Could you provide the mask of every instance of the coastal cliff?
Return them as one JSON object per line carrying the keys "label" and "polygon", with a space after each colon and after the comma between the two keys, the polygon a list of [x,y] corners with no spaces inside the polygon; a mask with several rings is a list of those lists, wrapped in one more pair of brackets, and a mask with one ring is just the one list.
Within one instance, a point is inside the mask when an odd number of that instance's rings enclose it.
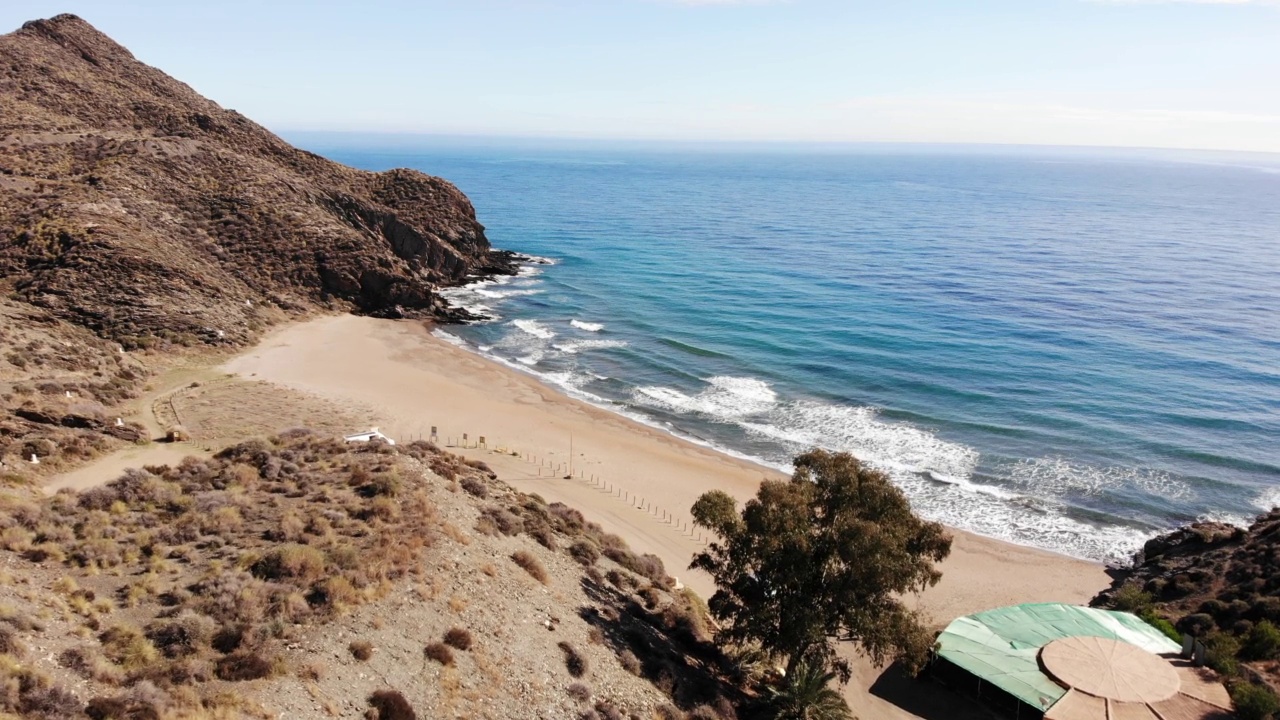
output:
{"label": "coastal cliff", "polygon": [[459,282],[474,273],[508,273],[513,271],[510,253],[493,252],[468,198],[447,181],[410,170],[370,173],[348,168],[292,146],[236,112],[222,108],[171,77],[136,60],[131,53],[74,15],[30,22],[0,39],[0,268],[11,298],[130,346],[180,337],[185,343],[244,344],[264,322],[258,307],[265,304],[290,312],[335,306],[370,315],[457,318],[433,292],[436,287]]}
{"label": "coastal cliff", "polygon": [[293,147],[238,113],[221,107],[151,66],[76,16],[60,15],[0,36],[0,395],[0,469],[9,474],[49,474],[110,449],[121,441],[143,440],[145,428],[111,422],[118,404],[135,396],[150,372],[191,348],[232,348],[250,345],[271,325],[318,311],[346,311],[382,317],[467,320],[467,312],[450,308],[435,290],[475,276],[515,272],[514,254],[493,250],[467,196],[445,180],[407,169],[370,174]]}

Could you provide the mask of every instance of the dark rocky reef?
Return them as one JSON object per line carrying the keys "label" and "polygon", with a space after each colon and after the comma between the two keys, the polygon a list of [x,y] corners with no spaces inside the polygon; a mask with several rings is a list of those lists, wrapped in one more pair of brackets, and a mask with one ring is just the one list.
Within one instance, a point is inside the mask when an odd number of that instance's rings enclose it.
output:
{"label": "dark rocky reef", "polygon": [[433,290],[477,275],[514,272],[511,254],[493,252],[469,200],[451,183],[413,170],[364,173],[295,148],[234,111],[224,109],[165,74],[136,60],[127,50],[73,15],[31,22],[0,39],[0,266],[10,298],[131,346],[180,337],[185,343],[246,343],[269,321],[263,307],[290,313],[318,308],[343,308],[370,315],[466,320],[465,313],[452,312]]}

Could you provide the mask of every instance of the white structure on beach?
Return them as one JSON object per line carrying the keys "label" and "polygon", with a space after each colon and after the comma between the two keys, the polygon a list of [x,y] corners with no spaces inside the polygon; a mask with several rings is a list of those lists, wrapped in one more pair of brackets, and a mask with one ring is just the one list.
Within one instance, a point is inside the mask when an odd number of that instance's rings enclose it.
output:
{"label": "white structure on beach", "polygon": [[347,442],[368,442],[375,439],[379,439],[391,445],[395,445],[395,441],[381,432],[375,427],[366,432],[345,436],[344,439]]}

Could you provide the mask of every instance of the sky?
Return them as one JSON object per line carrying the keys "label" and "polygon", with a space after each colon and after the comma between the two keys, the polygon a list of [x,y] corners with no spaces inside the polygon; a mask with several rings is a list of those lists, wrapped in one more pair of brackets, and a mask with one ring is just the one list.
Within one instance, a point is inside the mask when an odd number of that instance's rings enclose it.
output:
{"label": "sky", "polygon": [[278,132],[310,130],[548,137],[717,141],[985,143],[1190,148],[1280,152],[1280,0],[875,0],[370,0],[351,2],[243,1],[7,0],[0,4],[0,32],[30,19],[73,11],[132,50],[137,57]]}

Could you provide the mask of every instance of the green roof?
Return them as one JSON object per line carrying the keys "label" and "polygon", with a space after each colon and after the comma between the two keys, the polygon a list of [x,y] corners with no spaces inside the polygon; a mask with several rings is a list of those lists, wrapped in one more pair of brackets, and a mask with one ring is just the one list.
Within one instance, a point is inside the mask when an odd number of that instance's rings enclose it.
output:
{"label": "green roof", "polygon": [[1133,614],[1057,603],[1038,603],[999,608],[956,619],[937,638],[937,655],[1007,692],[1030,706],[1044,710],[1054,705],[1067,691],[1041,671],[1038,661],[1039,650],[1051,641],[1074,636],[1102,637],[1127,642],[1155,654],[1178,653],[1181,646]]}

